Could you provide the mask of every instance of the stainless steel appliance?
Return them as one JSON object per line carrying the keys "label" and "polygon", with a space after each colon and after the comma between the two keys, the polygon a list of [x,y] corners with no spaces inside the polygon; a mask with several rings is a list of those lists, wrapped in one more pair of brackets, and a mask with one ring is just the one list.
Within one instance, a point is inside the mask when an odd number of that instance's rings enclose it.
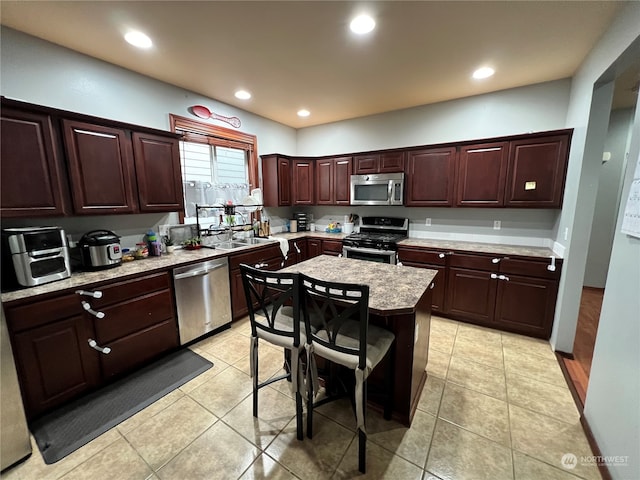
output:
{"label": "stainless steel appliance", "polygon": [[381,217],[361,217],[360,222],[359,232],[349,235],[343,239],[343,255],[348,258],[374,261],[382,263],[397,264],[397,242],[408,237],[408,231],[409,221],[405,218]]}
{"label": "stainless steel appliance", "polygon": [[228,259],[224,257],[174,269],[173,273],[178,319],[180,342],[183,345],[192,341],[215,329],[231,322],[231,310]]}
{"label": "stainless steel appliance", "polygon": [[122,261],[122,256],[121,247],[119,241],[120,237],[113,232],[108,230],[94,230],[83,235],[78,244],[80,251],[83,267],[90,269],[99,269],[116,267],[120,265]]}
{"label": "stainless steel appliance", "polygon": [[0,443],[0,470],[4,470],[8,467],[29,456],[32,451],[29,434],[16,371],[4,313],[2,308],[0,339],[0,365],[1,369],[0,388],[2,392],[2,400],[0,404]]}
{"label": "stainless steel appliance", "polygon": [[307,231],[309,225],[312,221],[312,217],[311,214],[298,212],[299,213],[294,213],[294,218],[297,223],[297,231],[301,232],[303,231]]}
{"label": "stainless steel appliance", "polygon": [[70,260],[67,241],[64,230],[58,227],[24,227],[22,228],[11,228],[2,230],[2,254],[3,258],[2,267],[3,289],[21,286],[30,287],[68,278],[71,274]]}
{"label": "stainless steel appliance", "polygon": [[393,173],[389,174],[351,175],[350,181],[351,205],[403,205],[404,173]]}

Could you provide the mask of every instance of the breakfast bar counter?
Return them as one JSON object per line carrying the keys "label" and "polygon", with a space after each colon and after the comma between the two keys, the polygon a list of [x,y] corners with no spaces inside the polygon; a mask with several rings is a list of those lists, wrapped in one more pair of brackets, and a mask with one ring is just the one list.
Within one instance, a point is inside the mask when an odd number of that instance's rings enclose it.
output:
{"label": "breakfast bar counter", "polygon": [[[322,255],[282,269],[281,272],[298,272],[324,281],[365,284],[370,288],[369,306],[371,323],[387,328],[395,334],[396,339],[393,417],[406,425],[410,425],[426,378],[426,368],[428,352],[431,310],[431,289],[438,271],[427,269],[393,265]],[[368,380],[371,392],[369,396],[371,403],[377,404],[374,391],[384,385],[384,365],[379,365],[372,373]]]}

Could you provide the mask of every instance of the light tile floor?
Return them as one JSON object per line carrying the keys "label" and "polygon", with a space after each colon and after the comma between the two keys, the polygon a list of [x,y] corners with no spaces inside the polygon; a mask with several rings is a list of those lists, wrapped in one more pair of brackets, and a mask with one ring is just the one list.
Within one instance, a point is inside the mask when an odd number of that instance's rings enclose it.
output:
{"label": "light tile floor", "polygon": [[[192,346],[193,350],[214,362],[214,367],[55,464],[45,465],[35,443],[33,457],[2,475],[5,480],[86,479],[226,479],[339,479],[359,477],[376,479],[455,480],[541,480],[601,479],[597,467],[579,464],[572,469],[564,469],[560,461],[565,452],[580,456],[592,455],[579,420],[579,415],[554,355],[546,342],[433,317],[431,331],[428,376],[411,428],[406,428],[371,411],[368,416],[367,475],[357,472],[357,440],[355,422],[347,400],[321,406],[314,417],[314,439],[296,440],[294,403],[286,382],[278,382],[260,391],[259,419],[252,417],[251,381],[248,375],[249,327],[247,319],[233,324],[232,328]],[[260,380],[281,373],[282,352],[264,343],[260,347]]]}

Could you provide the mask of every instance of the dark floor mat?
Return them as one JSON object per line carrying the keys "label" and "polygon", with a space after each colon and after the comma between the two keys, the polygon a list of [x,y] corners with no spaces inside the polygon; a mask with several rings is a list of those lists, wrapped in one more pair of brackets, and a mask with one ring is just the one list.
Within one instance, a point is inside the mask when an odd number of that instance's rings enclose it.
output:
{"label": "dark floor mat", "polygon": [[205,359],[188,349],[183,349],[167,356],[99,390],[70,403],[33,422],[30,427],[46,463],[50,464],[59,460],[195,377],[212,367],[213,363]]}

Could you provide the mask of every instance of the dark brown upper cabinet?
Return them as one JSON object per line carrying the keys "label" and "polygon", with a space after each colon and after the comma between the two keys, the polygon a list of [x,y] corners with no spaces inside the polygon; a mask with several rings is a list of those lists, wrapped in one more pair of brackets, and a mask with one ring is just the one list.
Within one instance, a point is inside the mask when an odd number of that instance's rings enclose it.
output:
{"label": "dark brown upper cabinet", "polygon": [[406,178],[405,206],[453,206],[454,202],[455,172],[457,153],[455,146],[445,148],[439,148],[409,151],[408,156]]}
{"label": "dark brown upper cabinet", "polygon": [[509,142],[500,142],[464,146],[460,149],[457,173],[456,206],[469,207],[500,207],[504,205],[504,196],[509,146]]}
{"label": "dark brown upper cabinet", "polygon": [[66,174],[57,146],[58,144],[50,115],[43,113],[23,111],[3,106],[1,113],[0,140],[1,144],[0,193],[0,212],[2,217],[26,217],[59,216],[65,214],[64,192],[66,188],[64,181]]}
{"label": "dark brown upper cabinet", "polygon": [[358,174],[395,173],[404,171],[405,161],[405,152],[384,152],[365,155],[361,155],[354,157],[354,173]]}
{"label": "dark brown upper cabinet", "polygon": [[340,157],[338,158],[323,159],[315,161],[316,191],[316,205],[350,205],[350,178],[352,170],[352,161],[351,157]]}
{"label": "dark brown upper cabinet", "polygon": [[506,189],[505,206],[514,207],[560,208],[562,203],[568,156],[569,134],[545,136],[510,141],[510,147]]}
{"label": "dark brown upper cabinet", "polygon": [[131,142],[125,130],[71,120],[63,120],[63,131],[68,162],[74,211],[78,214],[98,214],[133,213],[137,211],[137,204],[134,194],[134,172]]}
{"label": "dark brown upper cabinet", "polygon": [[134,132],[132,136],[140,212],[176,211],[183,210],[184,204],[182,186],[178,139],[164,137],[151,134]]}
{"label": "dark brown upper cabinet", "polygon": [[314,172],[314,160],[298,159],[294,159],[292,162],[292,205],[314,205],[314,185],[315,181]]}
{"label": "dark brown upper cabinet", "polygon": [[261,156],[263,177],[263,199],[264,205],[268,207],[291,206],[291,160],[287,157],[276,155],[265,155]]}

